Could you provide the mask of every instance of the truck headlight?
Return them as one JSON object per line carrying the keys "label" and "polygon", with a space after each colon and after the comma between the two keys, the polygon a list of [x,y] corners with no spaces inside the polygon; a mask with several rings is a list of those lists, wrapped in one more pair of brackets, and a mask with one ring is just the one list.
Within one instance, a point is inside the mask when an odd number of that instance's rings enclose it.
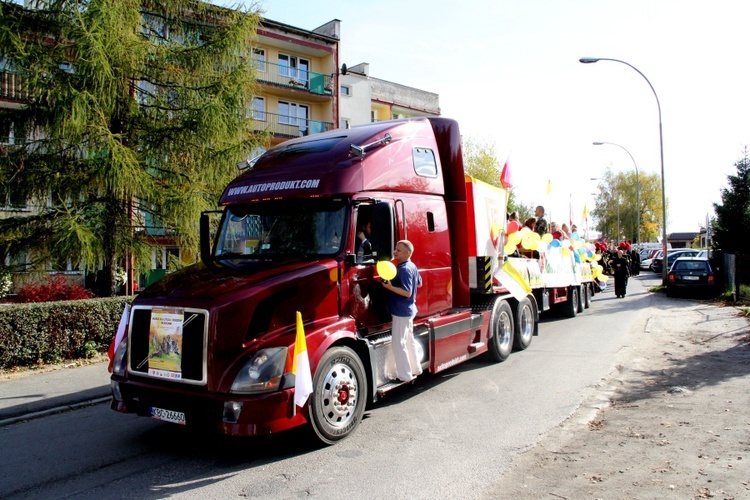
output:
{"label": "truck headlight", "polygon": [[114,356],[112,368],[115,375],[124,377],[126,375],[127,363],[127,338],[126,336],[117,347]]}
{"label": "truck headlight", "polygon": [[231,388],[230,392],[238,394],[256,394],[260,393],[271,392],[278,389],[283,375],[286,363],[288,351],[288,347],[275,347],[263,349],[254,354],[245,364],[236,376]]}

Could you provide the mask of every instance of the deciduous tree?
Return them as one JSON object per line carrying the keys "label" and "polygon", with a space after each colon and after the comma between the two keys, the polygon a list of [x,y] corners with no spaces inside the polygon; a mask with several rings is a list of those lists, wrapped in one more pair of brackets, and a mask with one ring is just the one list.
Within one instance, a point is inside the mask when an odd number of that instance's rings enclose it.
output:
{"label": "deciduous tree", "polygon": [[[638,177],[639,196],[636,198],[636,182],[635,171],[613,173],[609,168],[604,174],[598,187],[599,191],[595,207],[591,212],[592,217],[596,220],[595,228],[605,237],[613,240],[641,241],[639,242],[657,241],[660,234],[662,206],[660,178],[658,174],[639,172]],[[640,238],[637,237],[638,229],[638,216],[640,212]],[[640,201],[640,206],[635,205],[638,197]]]}

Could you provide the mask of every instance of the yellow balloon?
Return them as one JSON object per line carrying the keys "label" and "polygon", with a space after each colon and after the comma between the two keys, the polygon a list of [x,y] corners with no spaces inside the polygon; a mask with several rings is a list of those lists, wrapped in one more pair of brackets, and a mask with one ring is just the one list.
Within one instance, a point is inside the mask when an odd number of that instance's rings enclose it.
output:
{"label": "yellow balloon", "polygon": [[508,236],[508,244],[518,245],[521,241],[522,240],[522,236],[519,231],[512,233]]}
{"label": "yellow balloon", "polygon": [[532,250],[533,242],[533,240],[529,237],[524,237],[521,242],[521,244],[523,248],[528,250]]}
{"label": "yellow balloon", "polygon": [[513,244],[509,242],[504,247],[504,251],[505,255],[509,255],[514,253],[517,247]]}
{"label": "yellow balloon", "polygon": [[502,230],[502,228],[499,223],[496,223],[492,225],[491,230],[491,237],[493,240],[496,239],[499,234]]}
{"label": "yellow balloon", "polygon": [[569,248],[567,247],[563,247],[562,250],[562,255],[565,257],[569,257],[571,254],[571,252]]}
{"label": "yellow balloon", "polygon": [[601,254],[594,254],[593,260],[594,259],[596,261],[600,261],[602,257]]}
{"label": "yellow balloon", "polygon": [[530,228],[526,226],[524,226],[520,231],[522,237],[528,236],[527,235],[532,232]]}
{"label": "yellow balloon", "polygon": [[542,236],[541,237],[541,241],[545,243],[545,244],[549,244],[552,242],[553,238],[552,234],[548,233],[547,233]]}
{"label": "yellow balloon", "polygon": [[392,262],[388,261],[380,261],[376,264],[376,268],[379,276],[383,279],[389,281],[396,277],[397,273],[397,268]]}
{"label": "yellow balloon", "polygon": [[537,242],[541,240],[541,235],[535,232],[533,232],[528,236],[530,237],[536,241],[538,241]]}
{"label": "yellow balloon", "polygon": [[574,240],[573,242],[573,246],[576,250],[579,248],[583,247],[583,242],[580,240]]}
{"label": "yellow balloon", "polygon": [[599,278],[599,280],[606,283],[609,279],[609,276],[603,275],[602,274]]}

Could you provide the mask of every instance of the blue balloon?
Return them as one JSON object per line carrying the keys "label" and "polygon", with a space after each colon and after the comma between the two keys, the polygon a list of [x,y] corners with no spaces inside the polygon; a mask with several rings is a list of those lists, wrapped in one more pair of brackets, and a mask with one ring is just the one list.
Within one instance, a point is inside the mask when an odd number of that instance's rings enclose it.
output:
{"label": "blue balloon", "polygon": [[581,237],[577,234],[579,233],[573,233],[571,236],[572,240],[579,240],[580,238]]}
{"label": "blue balloon", "polygon": [[589,250],[588,252],[587,250],[587,255],[589,258],[593,257],[593,252]]}
{"label": "blue balloon", "polygon": [[556,248],[561,246],[561,244],[559,240],[553,239],[551,243],[551,246]]}

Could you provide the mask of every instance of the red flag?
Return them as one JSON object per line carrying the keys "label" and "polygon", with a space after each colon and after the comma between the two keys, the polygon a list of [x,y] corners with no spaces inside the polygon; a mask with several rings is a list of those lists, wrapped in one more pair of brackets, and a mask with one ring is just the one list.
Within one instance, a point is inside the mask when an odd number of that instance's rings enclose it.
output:
{"label": "red flag", "polygon": [[512,187],[513,183],[509,163],[507,159],[501,171],[500,180],[501,184],[503,188],[508,189]]}

